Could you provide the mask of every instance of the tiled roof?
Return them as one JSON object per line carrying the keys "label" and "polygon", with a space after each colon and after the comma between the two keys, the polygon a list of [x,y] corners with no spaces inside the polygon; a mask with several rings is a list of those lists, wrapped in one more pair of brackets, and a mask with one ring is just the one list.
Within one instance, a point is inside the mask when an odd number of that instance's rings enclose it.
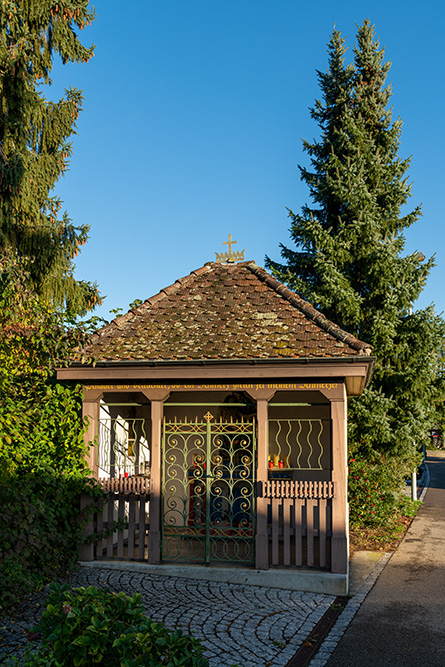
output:
{"label": "tiled roof", "polygon": [[252,261],[233,264],[209,263],[186,276],[113,321],[93,336],[84,352],[98,361],[144,361],[212,359],[261,359],[311,357],[336,357],[370,355],[371,347],[345,332],[328,320],[318,311]]}

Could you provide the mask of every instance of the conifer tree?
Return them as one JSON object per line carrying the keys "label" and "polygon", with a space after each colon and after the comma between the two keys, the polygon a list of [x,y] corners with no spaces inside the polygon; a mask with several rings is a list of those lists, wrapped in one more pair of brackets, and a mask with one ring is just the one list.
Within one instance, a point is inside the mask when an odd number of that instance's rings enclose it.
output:
{"label": "conifer tree", "polygon": [[58,55],[64,64],[70,62],[88,62],[92,55],[94,47],[84,47],[78,39],[78,32],[96,18],[87,0],[0,0],[0,252],[18,255],[30,277],[32,289],[51,303],[71,315],[83,314],[100,300],[96,285],[83,281],[75,281],[73,259],[86,240],[89,227],[83,224],[75,228],[66,212],[61,214],[62,202],[51,192],[66,168],[72,149],[69,139],[75,133],[76,123],[82,104],[81,91],[71,87],[59,102],[47,101],[41,89],[43,84],[49,84],[54,56]]}
{"label": "conifer tree", "polygon": [[311,162],[311,169],[300,167],[301,179],[308,185],[313,206],[304,205],[299,215],[289,211],[291,223],[290,234],[296,248],[281,245],[282,263],[265,260],[275,274],[340,326],[372,345],[377,360],[372,383],[361,399],[352,401],[350,407],[350,440],[359,444],[363,451],[396,454],[411,466],[417,442],[425,441],[432,418],[432,407],[443,395],[443,382],[437,371],[437,353],[444,335],[444,324],[431,307],[413,313],[413,305],[423,289],[435,258],[426,261],[421,252],[403,255],[405,243],[404,230],[417,221],[421,215],[420,206],[405,214],[404,209],[412,192],[406,176],[411,159],[398,156],[402,123],[400,119],[393,120],[388,104],[392,89],[384,84],[390,67],[374,34],[374,28],[367,19],[358,30],[353,64],[345,66],[345,42],[338,31],[334,31],[328,46],[329,64],[327,72],[318,74],[322,96],[310,112],[320,129],[320,139],[302,142]]}

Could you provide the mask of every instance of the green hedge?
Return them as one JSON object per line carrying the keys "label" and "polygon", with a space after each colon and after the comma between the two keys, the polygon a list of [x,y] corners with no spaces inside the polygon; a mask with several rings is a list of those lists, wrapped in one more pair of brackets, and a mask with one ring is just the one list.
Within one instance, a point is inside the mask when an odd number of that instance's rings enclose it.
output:
{"label": "green hedge", "polygon": [[6,609],[24,595],[37,589],[49,581],[63,575],[75,565],[79,557],[79,550],[84,540],[84,525],[89,516],[80,510],[80,493],[85,492],[99,500],[103,493],[84,477],[56,474],[48,472],[15,474],[1,479],[0,490],[0,505],[2,509],[0,516],[0,612]]}

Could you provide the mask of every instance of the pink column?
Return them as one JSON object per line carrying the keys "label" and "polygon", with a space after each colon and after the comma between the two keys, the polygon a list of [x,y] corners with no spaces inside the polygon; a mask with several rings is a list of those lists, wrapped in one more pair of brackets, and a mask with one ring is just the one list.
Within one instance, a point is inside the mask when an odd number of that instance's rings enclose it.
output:
{"label": "pink column", "polygon": [[154,564],[160,563],[161,559],[161,518],[162,506],[161,445],[163,413],[163,406],[164,402],[169,396],[170,392],[163,390],[144,390],[143,393],[151,402],[151,416],[152,430],[151,434],[150,485],[150,527],[148,539],[148,562]]}
{"label": "pink column", "polygon": [[331,399],[332,439],[332,479],[334,486],[334,496],[332,505],[331,572],[345,575],[348,571],[348,555],[349,544],[348,521],[347,482],[347,399],[345,387],[343,384],[341,396]]}
{"label": "pink column", "polygon": [[99,420],[100,402],[103,392],[96,390],[84,390],[84,396],[82,406],[82,416],[83,420],[87,419],[88,423],[84,436],[85,443],[88,448],[86,459],[86,465],[91,470],[93,477],[98,478],[97,451],[99,432]]}
{"label": "pink column", "polygon": [[258,427],[257,454],[257,485],[262,491],[261,495],[257,497],[256,510],[255,564],[256,569],[268,569],[269,565],[269,541],[267,529],[267,498],[263,497],[265,483],[268,479],[268,403],[275,393],[275,390],[265,389],[259,389],[246,392],[257,402],[257,423]]}

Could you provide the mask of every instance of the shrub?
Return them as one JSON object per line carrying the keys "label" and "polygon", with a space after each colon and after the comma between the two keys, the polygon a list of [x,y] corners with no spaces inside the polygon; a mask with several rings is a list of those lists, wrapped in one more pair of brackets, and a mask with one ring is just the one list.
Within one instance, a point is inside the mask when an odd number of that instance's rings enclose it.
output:
{"label": "shrub", "polygon": [[41,634],[43,643],[35,653],[28,652],[24,664],[29,666],[44,665],[71,667],[102,665],[109,667],[135,667],[139,666],[158,667],[208,667],[208,660],[202,656],[202,647],[199,641],[183,634],[180,630],[170,631],[161,624],[153,622],[145,616],[139,593],[130,597],[124,594],[101,590],[93,587],[71,589],[53,583],[47,605],[39,624],[30,631]]}
{"label": "shrub", "polygon": [[348,491],[350,510],[350,523],[352,527],[375,526],[382,526],[391,524],[400,515],[411,511],[409,506],[411,502],[402,492],[408,472],[416,467],[418,456],[407,459],[387,454],[368,453],[362,454],[357,448],[351,447],[349,453],[349,468]]}
{"label": "shrub", "polygon": [[26,593],[38,589],[44,584],[58,576],[62,576],[74,566],[78,559],[80,547],[84,541],[84,522],[88,517],[79,509],[79,500],[81,492],[86,492],[93,496],[102,497],[100,489],[91,484],[85,477],[56,474],[49,470],[45,472],[16,474],[2,477],[0,481],[0,505],[2,509],[0,516],[0,612],[15,602]]}

